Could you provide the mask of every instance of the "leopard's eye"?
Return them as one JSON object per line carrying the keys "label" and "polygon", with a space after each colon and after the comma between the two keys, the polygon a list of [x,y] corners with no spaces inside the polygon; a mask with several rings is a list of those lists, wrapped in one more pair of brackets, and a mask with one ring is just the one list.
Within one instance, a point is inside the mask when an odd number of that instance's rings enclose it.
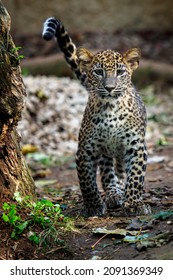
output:
{"label": "leopard's eye", "polygon": [[117,69],[117,76],[121,75],[126,71],[124,69]]}
{"label": "leopard's eye", "polygon": [[99,76],[103,76],[104,74],[104,72],[102,68],[97,68],[99,69],[94,69],[94,73]]}

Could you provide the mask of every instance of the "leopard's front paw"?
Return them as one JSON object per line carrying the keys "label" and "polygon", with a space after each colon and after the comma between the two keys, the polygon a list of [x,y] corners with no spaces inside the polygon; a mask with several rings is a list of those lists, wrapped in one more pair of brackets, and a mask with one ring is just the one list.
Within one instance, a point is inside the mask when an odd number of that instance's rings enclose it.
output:
{"label": "leopard's front paw", "polygon": [[110,190],[106,192],[106,197],[105,201],[107,206],[107,208],[111,209],[116,208],[122,206],[123,200],[123,191],[120,189],[113,189],[115,190]]}
{"label": "leopard's front paw", "polygon": [[135,201],[131,202],[125,201],[123,203],[123,209],[125,213],[127,216],[132,215],[147,215],[151,214],[151,208],[148,204],[144,204],[140,199],[139,201]]}
{"label": "leopard's front paw", "polygon": [[91,217],[96,216],[100,217],[105,215],[106,213],[107,207],[106,209],[106,204],[103,202],[102,204],[97,206],[98,205],[84,205],[83,209],[81,211],[81,215],[85,217]]}

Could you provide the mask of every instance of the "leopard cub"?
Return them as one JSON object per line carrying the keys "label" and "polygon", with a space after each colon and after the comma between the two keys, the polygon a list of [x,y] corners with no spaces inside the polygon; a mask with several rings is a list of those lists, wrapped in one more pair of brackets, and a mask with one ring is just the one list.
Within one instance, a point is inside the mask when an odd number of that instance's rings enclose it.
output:
{"label": "leopard cub", "polygon": [[[147,159],[147,152],[145,142],[146,118],[146,109],[138,93],[135,89],[132,83],[131,78],[133,71],[137,69],[141,55],[139,49],[133,48],[122,54],[113,50],[109,50],[101,51],[95,54],[84,48],[76,48],[62,22],[53,18],[48,18],[44,25],[43,37],[47,40],[56,36],[59,45],[68,63],[78,78],[87,89],[89,94],[88,102],[84,114],[79,134],[78,150],[76,160],[78,177],[83,199],[84,206],[83,213],[86,216],[101,216],[105,214],[107,208],[115,208],[118,206],[122,206],[126,214],[147,214],[151,213],[150,207],[143,203],[142,198]],[[102,186],[106,195],[105,201],[103,201],[96,182],[97,166],[100,170]]]}
{"label": "leopard cub", "polygon": [[[79,67],[81,72],[86,74],[86,79],[85,84],[89,94],[89,99],[84,114],[82,124],[80,129],[77,156],[77,169],[79,180],[84,202],[84,214],[88,216],[99,215],[103,215],[106,210],[106,206],[110,208],[114,208],[122,205],[127,214],[146,214],[150,213],[150,208],[142,203],[142,197],[146,167],[147,157],[147,152],[145,143],[146,115],[145,107],[139,95],[132,84],[131,77],[132,73],[138,66],[140,55],[139,49],[134,48],[129,50],[122,55],[112,50],[99,51],[95,55],[85,48],[78,48],[76,54],[79,61]],[[100,169],[102,185],[106,195],[106,202],[103,201],[97,187],[96,179],[97,165]]]}

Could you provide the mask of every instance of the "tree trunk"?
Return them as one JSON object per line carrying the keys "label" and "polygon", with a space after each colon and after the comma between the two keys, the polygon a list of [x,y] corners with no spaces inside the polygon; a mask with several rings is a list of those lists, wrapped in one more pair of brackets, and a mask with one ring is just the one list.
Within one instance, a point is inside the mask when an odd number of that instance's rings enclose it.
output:
{"label": "tree trunk", "polygon": [[19,191],[23,195],[34,195],[35,191],[35,185],[24,159],[19,146],[20,138],[16,130],[16,126],[21,118],[21,113],[23,109],[24,103],[25,89],[21,75],[21,70],[19,64],[19,57],[17,50],[9,33],[10,29],[10,17],[0,0],[0,198],[6,198],[11,199],[15,191]]}

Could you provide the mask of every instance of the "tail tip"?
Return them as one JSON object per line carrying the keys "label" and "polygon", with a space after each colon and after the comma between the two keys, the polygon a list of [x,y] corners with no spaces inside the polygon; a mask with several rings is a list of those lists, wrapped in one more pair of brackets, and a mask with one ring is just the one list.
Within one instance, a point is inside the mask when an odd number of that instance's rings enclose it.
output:
{"label": "tail tip", "polygon": [[42,34],[43,39],[47,41],[51,40],[52,38],[52,34],[50,32],[46,32]]}

